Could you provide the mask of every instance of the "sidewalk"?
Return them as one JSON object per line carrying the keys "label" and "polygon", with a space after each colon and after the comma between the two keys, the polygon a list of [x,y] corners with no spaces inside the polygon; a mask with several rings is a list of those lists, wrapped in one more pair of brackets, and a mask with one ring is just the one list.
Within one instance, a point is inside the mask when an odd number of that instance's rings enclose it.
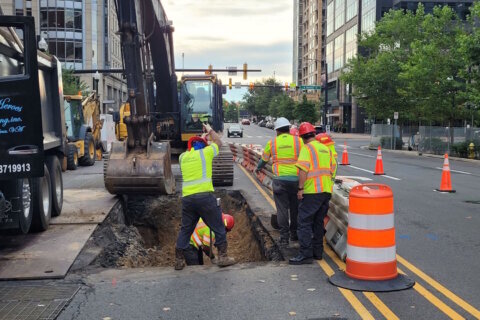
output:
{"label": "sidewalk", "polygon": [[350,133],[343,133],[331,132],[331,134],[330,134],[334,140],[337,139],[343,139],[362,140],[370,140],[370,134]]}

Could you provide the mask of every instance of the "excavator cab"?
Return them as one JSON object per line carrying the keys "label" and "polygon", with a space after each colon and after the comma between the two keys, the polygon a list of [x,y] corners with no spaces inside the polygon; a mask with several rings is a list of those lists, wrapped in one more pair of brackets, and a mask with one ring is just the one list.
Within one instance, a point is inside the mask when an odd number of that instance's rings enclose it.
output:
{"label": "excavator cab", "polygon": [[202,133],[202,124],[206,123],[210,124],[215,131],[219,132],[223,131],[222,85],[219,79],[214,75],[188,75],[182,77],[181,82],[180,94],[181,114],[181,136],[184,143],[191,137]]}

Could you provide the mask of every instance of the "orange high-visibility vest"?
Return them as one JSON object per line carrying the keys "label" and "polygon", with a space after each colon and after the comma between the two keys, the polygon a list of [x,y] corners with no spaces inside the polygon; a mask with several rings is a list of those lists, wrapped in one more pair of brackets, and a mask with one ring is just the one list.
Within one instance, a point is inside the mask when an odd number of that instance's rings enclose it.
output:
{"label": "orange high-visibility vest", "polygon": [[333,189],[333,183],[334,173],[336,165],[336,161],[328,147],[315,140],[303,146],[301,150],[296,166],[307,173],[307,178],[304,185],[304,194],[313,194],[325,192],[332,193]]}
{"label": "orange high-visibility vest", "polygon": [[210,239],[210,228],[205,224],[201,218],[200,218],[193,233],[192,234],[190,240],[190,244],[194,246],[194,247],[198,249],[203,246],[208,247],[210,246],[210,242],[213,243],[215,239],[215,235],[212,231],[212,237],[211,242]]}

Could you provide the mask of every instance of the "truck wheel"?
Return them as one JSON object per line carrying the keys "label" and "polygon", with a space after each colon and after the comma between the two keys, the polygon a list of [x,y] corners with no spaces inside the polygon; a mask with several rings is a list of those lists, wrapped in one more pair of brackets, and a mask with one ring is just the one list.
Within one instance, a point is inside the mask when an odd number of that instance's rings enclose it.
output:
{"label": "truck wheel", "polygon": [[70,170],[76,170],[78,166],[78,152],[76,146],[72,144],[69,144],[67,147],[67,169]]}
{"label": "truck wheel", "polygon": [[52,198],[51,179],[49,171],[46,165],[44,167],[45,173],[43,177],[37,178],[32,179],[31,189],[32,191],[32,205],[33,209],[32,226],[32,231],[43,231],[47,229],[50,223],[52,208]]}
{"label": "truck wheel", "polygon": [[60,215],[62,210],[63,202],[63,186],[62,171],[61,167],[60,162],[57,156],[48,156],[46,160],[47,166],[50,173],[51,179],[52,201],[52,216],[56,217]]}
{"label": "truck wheel", "polygon": [[85,137],[84,144],[84,156],[79,159],[79,161],[80,165],[85,166],[90,166],[94,165],[95,161],[95,153],[96,153],[94,140],[92,134],[88,132]]}

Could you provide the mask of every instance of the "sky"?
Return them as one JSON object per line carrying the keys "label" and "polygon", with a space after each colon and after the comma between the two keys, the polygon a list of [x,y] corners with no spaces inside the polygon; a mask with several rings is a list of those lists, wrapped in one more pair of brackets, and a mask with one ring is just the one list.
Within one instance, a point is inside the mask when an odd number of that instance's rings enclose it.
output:
{"label": "sky", "polygon": [[[184,68],[207,68],[210,64],[215,68],[223,69],[228,67],[235,66],[239,69],[243,68],[243,63],[248,63],[248,69],[261,69],[262,73],[249,73],[247,80],[243,80],[241,71],[235,76],[231,76],[233,83],[238,82],[245,84],[274,76],[280,83],[291,82],[292,68],[293,22],[293,0],[161,0],[168,18],[173,21],[175,31],[173,35],[174,40],[175,60],[176,68],[182,68],[182,53],[184,53]],[[227,89],[227,94],[225,98],[230,101],[239,101],[247,89],[235,89],[231,90]],[[219,75],[223,83],[228,85],[229,76],[225,73]]]}

